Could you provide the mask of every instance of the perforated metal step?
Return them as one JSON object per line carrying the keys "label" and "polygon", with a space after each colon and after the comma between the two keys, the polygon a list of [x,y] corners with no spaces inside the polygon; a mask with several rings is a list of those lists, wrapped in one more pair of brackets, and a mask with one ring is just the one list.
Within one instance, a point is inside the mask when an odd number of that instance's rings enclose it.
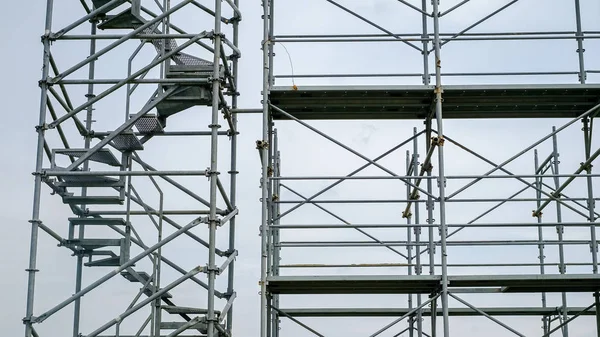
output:
{"label": "perforated metal step", "polygon": [[124,226],[127,224],[125,219],[119,218],[68,218],[68,221],[74,225],[83,225],[106,226],[111,225],[118,226]]}
{"label": "perforated metal step", "polygon": [[125,152],[129,152],[139,150],[143,150],[143,145],[135,135],[130,131],[127,133],[123,133],[116,136],[112,141],[113,146],[120,151]]}
{"label": "perforated metal step", "polygon": [[148,134],[159,133],[164,131],[164,124],[160,121],[156,115],[151,114],[147,114],[142,117],[136,121],[134,125],[141,134]]}
{"label": "perforated metal step", "polygon": [[83,204],[87,205],[98,204],[102,204],[106,205],[107,204],[122,205],[124,200],[117,196],[85,196],[87,197],[79,196],[63,196],[62,198],[64,204],[79,205]]}
{"label": "perforated metal step", "polygon": [[[114,155],[109,149],[104,148],[97,151],[91,156],[89,158],[90,161],[93,161],[106,164],[113,166],[120,166],[121,164]],[[53,151],[57,154],[76,157],[80,157],[87,153],[90,149],[57,149]]]}

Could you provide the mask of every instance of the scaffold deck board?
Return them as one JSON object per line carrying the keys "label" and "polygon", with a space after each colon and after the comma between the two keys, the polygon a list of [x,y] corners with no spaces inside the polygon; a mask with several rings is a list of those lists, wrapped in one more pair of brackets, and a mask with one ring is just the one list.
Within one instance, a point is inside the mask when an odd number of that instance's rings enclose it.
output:
{"label": "scaffold deck board", "polygon": [[[368,275],[360,275],[356,276],[272,276],[268,278],[268,288],[271,293],[278,294],[404,294],[415,293],[429,294],[437,291],[441,285],[441,276],[421,275],[382,275],[378,276]],[[456,289],[487,288],[498,288],[498,292],[515,293],[564,292],[587,292],[600,291],[600,275],[582,274],[547,275],[484,275],[448,276],[449,286]]]}
{"label": "scaffold deck board", "polygon": [[[414,309],[404,308],[289,308],[280,310],[293,317],[399,317],[409,313]],[[496,307],[492,308],[478,308],[482,311],[491,316],[544,316],[556,314],[563,311],[553,307]],[[449,308],[449,316],[481,316],[481,314],[469,308]],[[595,315],[595,308],[582,312],[585,307],[570,307],[567,311],[568,315],[574,315],[580,313],[587,316]],[[422,316],[431,316],[431,308],[424,308],[422,312]],[[442,316],[442,308],[437,308],[437,315]]]}
{"label": "scaffold deck board", "polygon": [[[301,86],[296,90],[288,86],[273,87],[270,92],[270,102],[298,119],[308,120],[325,119],[331,120],[350,119],[425,119],[434,108],[434,86],[416,85],[418,86]],[[452,85],[443,87],[443,117],[451,119],[467,118],[472,119],[516,118],[576,118],[600,102],[600,85],[576,85]],[[279,120],[290,118],[273,109],[273,118]]]}

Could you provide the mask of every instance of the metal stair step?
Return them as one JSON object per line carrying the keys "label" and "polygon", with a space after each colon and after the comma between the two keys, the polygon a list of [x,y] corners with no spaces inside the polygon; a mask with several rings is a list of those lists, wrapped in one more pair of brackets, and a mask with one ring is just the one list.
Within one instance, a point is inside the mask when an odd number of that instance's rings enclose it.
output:
{"label": "metal stair step", "polygon": [[[166,311],[167,313],[172,314],[180,314],[201,315],[205,315],[208,313],[208,309],[198,308],[184,307],[174,306],[162,306],[162,309]],[[220,311],[215,311],[215,314],[218,315],[220,314]]]}
{"label": "metal stair step", "polygon": [[[149,297],[153,295],[154,293],[154,286],[150,285],[148,285],[143,291],[145,295]],[[167,292],[163,294],[162,293],[161,298],[168,299],[174,297],[168,292]]]}
{"label": "metal stair step", "polygon": [[[105,5],[111,1],[112,0],[92,0],[92,2],[94,6],[94,8],[99,8]],[[107,9],[103,11],[104,14],[122,4],[118,3],[111,6]]]}
{"label": "metal stair step", "polygon": [[87,205],[96,204],[115,204],[122,205],[124,200],[117,196],[84,196],[86,197],[80,196],[62,196],[63,203],[68,204],[73,204],[78,205],[83,204]]}
{"label": "metal stair step", "polygon": [[107,226],[109,225],[120,226],[124,226],[128,223],[122,218],[68,218],[68,221],[74,225],[103,225]]}
{"label": "metal stair step", "polygon": [[151,114],[147,114],[142,117],[135,122],[135,126],[141,134],[149,134],[163,132],[165,125],[160,121],[156,115]]}
{"label": "metal stair step", "polygon": [[[89,159],[89,160],[110,165],[111,166],[115,166],[119,167],[121,164],[110,150],[106,148],[102,148],[93,154]],[[80,148],[76,149],[58,149],[54,150],[55,153],[63,155],[76,157],[80,157],[87,153],[90,149],[83,149]]]}
{"label": "metal stair step", "polygon": [[201,105],[206,106],[212,104],[212,92],[208,87],[192,86],[185,86],[156,105],[156,108],[159,116],[163,117],[167,117],[192,107]]}
{"label": "metal stair step", "polygon": [[139,282],[143,283],[147,282],[148,279],[150,279],[150,275],[147,273],[143,271],[135,271],[135,273],[143,280],[141,281],[137,279],[139,278],[136,278],[134,274],[133,274],[128,271],[124,271],[120,273],[123,277],[131,282]]}
{"label": "metal stair step", "polygon": [[58,175],[63,181],[56,182],[55,185],[61,187],[121,187],[125,185],[124,181],[118,179],[102,176],[62,176]]}
{"label": "metal stair step", "polygon": [[115,267],[116,266],[120,266],[122,261],[120,256],[113,256],[115,257],[111,257],[92,261],[84,263],[84,266],[89,267],[107,267],[111,266]]}
{"label": "metal stair step", "polygon": [[136,12],[133,8],[129,8],[124,11],[118,14],[114,15],[109,15],[105,21],[98,25],[98,28],[103,30],[110,29],[135,29],[146,22],[139,14],[139,12]]}
{"label": "metal stair step", "polygon": [[144,149],[143,145],[140,141],[137,136],[135,136],[130,130],[129,133],[122,133],[116,136],[112,141],[113,146],[120,151],[125,152],[140,150]]}
{"label": "metal stair step", "polygon": [[[188,323],[186,322],[161,322],[160,325],[160,329],[163,330],[175,330],[180,328],[184,325]],[[202,334],[207,332],[207,323],[203,322],[202,322],[192,325],[186,329],[191,330],[191,329],[195,330],[199,330]]]}
{"label": "metal stair step", "polygon": [[105,247],[114,246],[120,247],[123,239],[73,239],[69,240],[65,240],[64,245],[73,247],[77,246],[85,250],[93,250],[99,248]]}
{"label": "metal stair step", "polygon": [[[136,282],[144,284],[150,279],[150,275],[143,271],[134,271],[134,274],[128,271],[124,271],[120,273],[123,277],[131,282]],[[143,291],[146,296],[152,296],[154,291],[154,287],[150,283]],[[172,298],[171,294],[167,292],[160,297],[162,298]]]}

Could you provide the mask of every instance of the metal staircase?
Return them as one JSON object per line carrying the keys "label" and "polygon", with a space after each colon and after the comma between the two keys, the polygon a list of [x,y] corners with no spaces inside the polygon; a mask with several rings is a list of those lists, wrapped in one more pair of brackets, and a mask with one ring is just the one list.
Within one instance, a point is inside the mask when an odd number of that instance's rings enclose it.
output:
{"label": "metal staircase", "polygon": [[[222,324],[221,312],[202,308],[179,307],[172,301],[173,295],[156,284],[158,278],[152,273],[133,269],[136,265],[131,263],[132,232],[130,218],[107,216],[100,211],[90,212],[90,207],[113,205],[124,205],[128,198],[135,201],[126,172],[131,169],[131,162],[136,152],[144,150],[144,144],[158,134],[165,133],[169,117],[196,106],[213,106],[213,86],[224,78],[226,72],[223,64],[219,66],[220,78],[213,81],[214,63],[179,51],[173,52],[178,46],[174,38],[149,38],[143,42],[153,44],[158,56],[173,53],[164,63],[164,79],[171,80],[159,84],[157,90],[139,112],[129,115],[125,122],[113,131],[98,136],[89,129],[87,134],[81,131],[86,140],[86,146],[82,148],[55,148],[50,151],[50,168],[43,168],[40,172],[52,172],[51,176],[40,174],[42,181],[71,208],[76,217],[68,218],[69,230],[68,238],[62,239],[59,245],[72,251],[74,256],[87,259],[82,266],[99,268],[104,267],[117,268],[124,279],[132,283],[142,285],[140,290],[147,298],[163,303],[158,307],[167,315],[163,319],[159,316],[156,328],[161,331],[157,336],[167,335],[176,336],[189,330],[196,330],[202,336],[229,336],[226,324]],[[97,27],[102,30],[134,30],[149,22],[141,14],[141,0],[124,1],[92,0],[95,10],[112,2],[112,5],[96,15]],[[97,237],[91,236],[89,231],[79,230],[86,227],[120,228],[121,238]],[[141,34],[148,35],[164,34],[158,28],[160,21],[142,30]],[[92,138],[96,138],[100,141],[93,145]],[[214,326],[214,330],[209,332],[209,326]],[[227,294],[225,298],[229,299],[233,294]]]}

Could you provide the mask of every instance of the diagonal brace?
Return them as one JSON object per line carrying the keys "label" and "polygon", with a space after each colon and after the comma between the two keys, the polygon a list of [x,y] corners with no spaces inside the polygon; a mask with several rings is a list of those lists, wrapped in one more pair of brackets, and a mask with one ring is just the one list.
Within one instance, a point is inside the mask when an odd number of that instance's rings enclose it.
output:
{"label": "diagonal brace", "polygon": [[326,337],[307,325],[298,320],[280,309],[273,306],[271,306],[271,308],[279,313],[279,314],[288,318],[297,324],[301,326],[316,335],[320,337]]}
{"label": "diagonal brace", "polygon": [[451,293],[448,293],[449,297],[450,296],[459,302],[475,311],[489,319],[508,330],[521,337],[525,337],[526,336],[513,329],[504,323],[493,317],[481,310],[472,305],[455,295]]}
{"label": "diagonal brace", "polygon": [[[297,209],[306,203],[311,201],[322,194],[343,182],[346,179],[340,179],[335,182],[331,184],[315,194],[281,214],[273,220],[277,220]],[[373,162],[376,162],[380,160],[395,151],[399,148],[413,141],[415,138],[420,136],[424,132],[422,131],[395,146],[390,149],[379,156],[373,159]],[[371,163],[367,163],[355,170],[346,176],[351,177],[365,169],[371,165]]]}
{"label": "diagonal brace", "polygon": [[[375,166],[394,177],[400,177],[390,170],[358,152],[329,136],[306,123],[295,117],[278,107],[272,104],[268,104],[275,110],[300,124],[314,132],[339,146]],[[420,188],[411,182],[412,179],[407,179],[399,178],[399,180],[411,186],[417,188],[421,192],[431,197],[435,198],[435,196],[428,192]]]}
{"label": "diagonal brace", "polygon": [[[403,257],[408,259],[408,257],[394,248],[384,243],[372,235],[360,228],[356,227],[352,227],[361,233],[394,252]],[[345,224],[351,226],[351,223],[338,216],[332,212],[314,202],[313,205],[330,215],[341,221]],[[301,198],[307,201],[307,198],[285,185],[280,183],[280,186],[283,187]]]}
{"label": "diagonal brace", "polygon": [[380,30],[406,44],[422,53],[424,51],[412,43],[407,41],[399,36],[369,20],[360,15],[341,5],[332,0],[324,0],[341,9],[359,19]]}
{"label": "diagonal brace", "polygon": [[[594,160],[600,155],[600,148],[592,154],[584,163],[581,163],[580,167],[576,170],[574,174],[576,175],[580,174],[589,167]],[[576,176],[571,176],[559,187],[551,195],[556,198],[560,198],[561,193],[569,184],[575,180]],[[533,212],[534,216],[540,216],[543,209],[552,201],[547,199],[536,211]],[[590,219],[588,220],[592,221],[595,219]]]}

